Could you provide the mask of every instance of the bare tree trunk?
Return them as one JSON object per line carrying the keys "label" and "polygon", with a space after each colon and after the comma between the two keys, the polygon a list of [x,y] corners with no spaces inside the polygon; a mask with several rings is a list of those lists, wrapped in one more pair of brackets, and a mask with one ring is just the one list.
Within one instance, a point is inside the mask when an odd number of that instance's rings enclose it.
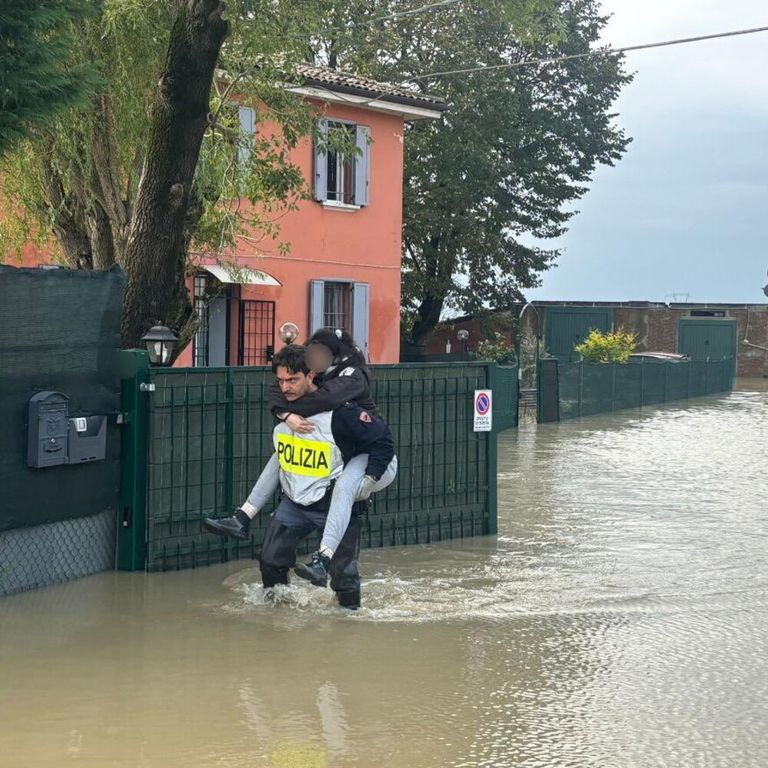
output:
{"label": "bare tree trunk", "polygon": [[415,346],[421,346],[430,335],[439,321],[445,301],[445,293],[438,290],[444,284],[446,277],[450,278],[450,265],[446,263],[448,259],[441,251],[441,242],[439,237],[433,237],[422,247],[424,267],[426,278],[424,290],[417,311],[418,317],[412,328],[410,342]]}
{"label": "bare tree trunk", "polygon": [[[122,262],[127,238],[129,225],[127,200],[123,199],[123,188],[120,175],[121,168],[114,136],[114,118],[110,98],[107,93],[101,93],[96,104],[96,114],[91,139],[94,177],[92,181],[92,188],[97,198],[95,235],[103,237],[105,233],[103,222],[97,221],[101,213],[107,216],[111,243],[109,256],[105,250],[103,257],[99,259],[94,258],[94,263],[112,261]],[[94,243],[94,257],[97,250]]]}
{"label": "bare tree trunk", "polygon": [[91,269],[93,264],[91,244],[78,200],[73,196],[66,193],[59,173],[45,158],[40,161],[40,177],[47,199],[47,205],[53,213],[52,228],[61,245],[64,257],[71,269]]}
{"label": "bare tree trunk", "polygon": [[92,253],[92,268],[96,270],[106,270],[113,266],[116,262],[112,228],[109,217],[98,201],[93,201],[87,214],[88,228]]}
{"label": "bare tree trunk", "polygon": [[418,308],[418,318],[415,322],[411,334],[411,342],[416,346],[423,344],[433,331],[439,321],[444,303],[443,299],[430,295],[426,295],[422,300]]}
{"label": "bare tree trunk", "polygon": [[228,24],[222,17],[224,6],[219,0],[180,0],[178,12],[171,33],[165,67],[158,85],[149,132],[145,159],[139,184],[123,261],[128,280],[122,323],[124,347],[139,347],[142,334],[157,321],[172,321],[184,316],[184,305],[190,305],[184,286],[186,258],[186,226],[194,176],[209,111],[209,96],[220,50],[228,31]]}

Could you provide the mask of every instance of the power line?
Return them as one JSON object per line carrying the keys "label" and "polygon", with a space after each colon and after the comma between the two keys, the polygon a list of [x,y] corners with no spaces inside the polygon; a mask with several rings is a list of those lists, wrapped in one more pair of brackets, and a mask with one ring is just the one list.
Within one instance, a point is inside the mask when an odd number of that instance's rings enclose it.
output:
{"label": "power line", "polygon": [[452,70],[434,72],[410,77],[410,81],[456,74],[465,74],[484,71],[518,68],[526,66],[555,63],[601,55],[611,56],[634,51],[665,47],[724,38],[754,34],[768,31],[768,26],[760,27],[693,37],[615,48],[597,49],[582,53],[544,59],[533,59],[494,65],[485,65]]}

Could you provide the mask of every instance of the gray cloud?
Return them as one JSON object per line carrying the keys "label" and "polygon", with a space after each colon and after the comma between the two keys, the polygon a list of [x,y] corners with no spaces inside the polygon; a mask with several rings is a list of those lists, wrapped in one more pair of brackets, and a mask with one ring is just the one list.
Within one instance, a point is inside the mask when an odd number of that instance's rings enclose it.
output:
{"label": "gray cloud", "polygon": [[[635,140],[617,168],[600,170],[567,235],[559,243],[565,250],[558,267],[545,275],[543,287],[529,293],[532,299],[663,299],[672,292],[688,293],[693,301],[765,302],[762,290],[768,265],[768,54],[768,32],[760,35],[631,54],[627,65],[638,73],[619,101],[620,123]],[[768,23],[764,0],[703,1],[611,0],[604,5],[613,15],[605,41],[618,46],[762,25]]]}

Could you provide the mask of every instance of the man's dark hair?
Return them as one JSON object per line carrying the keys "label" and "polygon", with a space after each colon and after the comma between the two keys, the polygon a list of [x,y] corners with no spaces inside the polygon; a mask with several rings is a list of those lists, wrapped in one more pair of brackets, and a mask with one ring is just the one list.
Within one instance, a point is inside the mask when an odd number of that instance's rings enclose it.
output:
{"label": "man's dark hair", "polygon": [[305,361],[305,346],[296,344],[291,344],[285,346],[275,354],[272,360],[272,370],[276,375],[278,367],[284,367],[291,373],[297,373],[308,374],[309,370]]}

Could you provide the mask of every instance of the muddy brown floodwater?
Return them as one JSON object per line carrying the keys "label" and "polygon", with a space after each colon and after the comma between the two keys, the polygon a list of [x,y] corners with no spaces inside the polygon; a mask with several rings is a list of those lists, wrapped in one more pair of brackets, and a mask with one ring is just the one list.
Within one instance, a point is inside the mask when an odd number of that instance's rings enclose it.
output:
{"label": "muddy brown floodwater", "polygon": [[384,766],[392,768],[507,766],[553,768],[764,768],[768,762],[768,392],[747,390],[693,403],[510,431],[500,436],[500,537],[363,553],[364,609],[350,616],[333,607],[331,593],[301,583],[283,590],[276,605],[264,603],[254,564],[246,562],[169,574],[108,574],[0,600],[0,766],[9,768],[79,766],[130,768]]}

